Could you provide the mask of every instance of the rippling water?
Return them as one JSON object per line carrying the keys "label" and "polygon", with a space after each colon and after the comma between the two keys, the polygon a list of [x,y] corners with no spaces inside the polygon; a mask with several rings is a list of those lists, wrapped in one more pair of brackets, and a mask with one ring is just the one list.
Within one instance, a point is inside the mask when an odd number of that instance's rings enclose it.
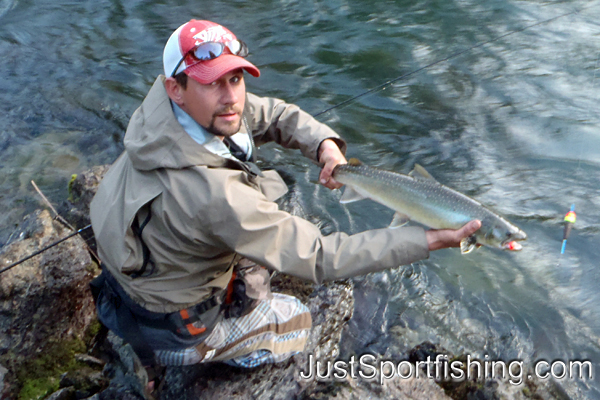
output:
{"label": "rippling water", "polygon": [[[256,94],[284,98],[315,114],[381,84],[476,45],[545,20],[580,11],[501,38],[409,76],[320,117],[348,140],[348,155],[380,168],[408,172],[417,161],[441,182],[483,202],[523,228],[530,238],[520,254],[484,249],[464,257],[450,250],[436,252],[425,262],[357,279],[357,315],[345,338],[346,352],[374,350],[395,355],[427,339],[436,341],[452,351],[507,360],[590,360],[600,373],[600,275],[598,271],[600,219],[600,141],[598,107],[600,96],[600,1],[439,0],[423,1],[314,0],[247,1],[122,1],[0,0],[0,100],[0,208],[0,244],[6,242],[23,215],[40,205],[29,182],[33,179],[55,204],[64,200],[69,176],[92,165],[112,162],[122,150],[122,137],[129,118],[161,70],[161,50],[171,31],[191,17],[221,21],[251,46],[250,58],[262,71],[260,79],[247,78],[247,87]],[[388,225],[393,212],[369,200],[340,207],[338,194],[314,185],[318,170],[295,153],[268,145],[260,152],[266,164],[284,171],[290,185],[311,220],[320,220],[324,231],[339,229],[351,232]],[[600,399],[599,383],[562,380],[559,384],[575,399]],[[559,256],[563,216],[574,203],[579,217],[564,256]]]}

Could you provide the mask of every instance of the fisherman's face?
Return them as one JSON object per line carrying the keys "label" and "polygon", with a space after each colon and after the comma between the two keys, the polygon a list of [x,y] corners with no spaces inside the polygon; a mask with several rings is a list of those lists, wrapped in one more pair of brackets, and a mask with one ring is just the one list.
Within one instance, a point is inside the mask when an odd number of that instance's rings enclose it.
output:
{"label": "fisherman's face", "polygon": [[228,137],[238,132],[240,128],[242,115],[245,103],[245,84],[242,68],[224,75],[210,84],[203,85],[191,78],[188,79],[187,89],[181,91],[183,104],[182,109],[188,113],[193,119],[210,132],[218,136]]}

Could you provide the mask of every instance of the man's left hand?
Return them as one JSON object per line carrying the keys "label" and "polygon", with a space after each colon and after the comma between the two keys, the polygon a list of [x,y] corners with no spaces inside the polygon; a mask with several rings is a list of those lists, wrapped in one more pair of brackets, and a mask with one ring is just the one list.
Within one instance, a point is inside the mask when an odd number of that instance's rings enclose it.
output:
{"label": "man's left hand", "polygon": [[425,231],[429,249],[430,251],[452,247],[460,247],[460,242],[463,238],[467,238],[478,230],[481,226],[481,220],[474,220],[469,222],[462,227],[456,230],[448,229],[441,229],[439,230],[433,229]]}
{"label": "man's left hand", "polygon": [[330,189],[337,189],[343,186],[342,184],[334,180],[331,175],[335,166],[339,164],[346,164],[347,160],[346,159],[335,142],[330,139],[326,139],[321,144],[319,148],[319,162],[324,165],[319,176],[319,180],[321,184]]}

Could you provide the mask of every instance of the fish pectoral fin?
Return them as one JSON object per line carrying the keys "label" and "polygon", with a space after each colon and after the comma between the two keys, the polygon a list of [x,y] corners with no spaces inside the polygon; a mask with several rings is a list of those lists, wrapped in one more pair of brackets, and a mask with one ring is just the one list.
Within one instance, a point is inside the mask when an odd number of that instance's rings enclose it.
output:
{"label": "fish pectoral fin", "polygon": [[340,199],[340,203],[344,204],[366,199],[367,197],[361,194],[352,188],[348,186],[347,185],[342,196]]}
{"label": "fish pectoral fin", "polygon": [[414,168],[408,175],[416,179],[425,179],[434,181],[438,182],[433,177],[425,168],[418,164],[415,164]]}
{"label": "fish pectoral fin", "polygon": [[478,245],[477,247],[476,237],[473,235],[470,236],[462,239],[460,243],[461,254],[467,254],[471,252],[475,249],[479,247]]}
{"label": "fish pectoral fin", "polygon": [[393,228],[392,229],[401,227],[405,225],[410,221],[410,217],[407,215],[399,213],[395,213],[391,223],[390,222],[389,228]]}

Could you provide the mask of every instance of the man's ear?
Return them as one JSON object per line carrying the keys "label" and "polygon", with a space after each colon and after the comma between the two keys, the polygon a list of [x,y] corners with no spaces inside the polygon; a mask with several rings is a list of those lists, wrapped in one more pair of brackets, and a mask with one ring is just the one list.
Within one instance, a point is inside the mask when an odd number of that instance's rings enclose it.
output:
{"label": "man's ear", "polygon": [[184,90],[177,82],[174,77],[168,77],[164,82],[164,84],[167,94],[171,100],[181,107],[183,103],[182,91]]}

